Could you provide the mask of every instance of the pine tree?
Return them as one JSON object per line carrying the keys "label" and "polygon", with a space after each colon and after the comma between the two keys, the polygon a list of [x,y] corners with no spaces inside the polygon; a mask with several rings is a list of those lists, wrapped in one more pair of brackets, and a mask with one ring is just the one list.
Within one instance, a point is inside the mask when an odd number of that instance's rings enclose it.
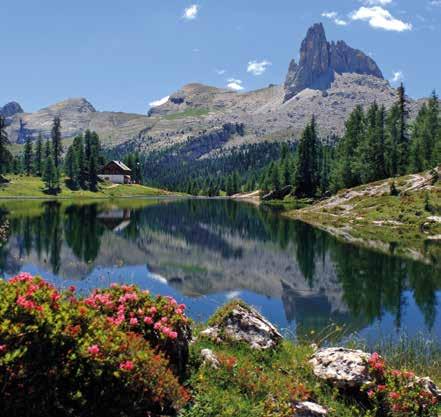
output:
{"label": "pine tree", "polygon": [[51,155],[50,155],[48,159],[45,164],[45,167],[43,175],[43,180],[46,186],[48,192],[52,194],[57,194],[59,190],[60,185],[59,183],[60,179],[59,172],[55,164]]}
{"label": "pine tree", "polygon": [[78,180],[79,186],[84,190],[87,186],[88,172],[85,155],[84,143],[84,139],[82,135],[80,135],[75,137],[72,145],[76,159],[78,163]]}
{"label": "pine tree", "polygon": [[430,146],[430,152],[427,152],[425,156],[428,162],[428,168],[432,168],[441,162],[439,158],[438,150],[441,145],[441,128],[440,107],[439,98],[434,90],[428,104],[427,126],[428,144],[428,149]]}
{"label": "pine tree", "polygon": [[61,120],[58,116],[53,119],[53,125],[51,133],[53,158],[54,163],[56,168],[60,167],[62,152],[63,152],[61,140]]}
{"label": "pine tree", "polygon": [[8,151],[8,146],[10,143],[5,129],[6,125],[4,117],[0,115],[0,174],[7,172],[9,166],[12,162],[13,157],[9,150]]}
{"label": "pine tree", "polygon": [[296,169],[294,174],[295,194],[300,197],[313,197],[316,195],[319,185],[319,174],[318,163],[319,143],[316,130],[315,118],[313,117],[310,123],[306,127],[299,142],[297,150],[297,158]]}
{"label": "pine tree", "polygon": [[66,155],[64,164],[66,176],[70,178],[70,185],[72,189],[79,189],[79,178],[80,176],[78,160],[75,150],[73,145],[69,147]]}
{"label": "pine tree", "polygon": [[31,175],[33,171],[33,148],[31,140],[32,139],[28,136],[25,143],[24,150],[23,162],[24,164],[24,170],[27,176]]}
{"label": "pine tree", "polygon": [[43,169],[43,139],[41,134],[40,133],[37,139],[35,147],[34,160],[34,171],[35,175],[40,176],[42,175]]}
{"label": "pine tree", "polygon": [[398,89],[398,100],[397,105],[399,118],[398,116],[397,159],[397,175],[403,175],[407,172],[409,164],[409,148],[408,125],[407,126],[408,117],[407,100],[405,94],[405,89],[403,83]]}
{"label": "pine tree", "polygon": [[333,162],[331,177],[331,188],[335,191],[342,188],[349,188],[361,184],[361,172],[362,168],[359,162],[360,153],[359,148],[364,141],[365,133],[365,116],[362,106],[357,106],[349,116],[345,124],[345,133],[343,137],[337,145],[337,160]]}

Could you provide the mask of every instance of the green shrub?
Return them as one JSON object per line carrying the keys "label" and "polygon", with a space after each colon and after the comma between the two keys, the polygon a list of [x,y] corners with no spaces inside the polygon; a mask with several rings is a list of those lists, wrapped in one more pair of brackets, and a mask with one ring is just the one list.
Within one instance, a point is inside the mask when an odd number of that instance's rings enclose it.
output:
{"label": "green shrub", "polygon": [[0,408],[4,415],[31,416],[67,415],[88,417],[97,415],[118,416],[141,416],[171,413],[180,408],[188,401],[188,395],[169,367],[168,361],[163,354],[155,349],[139,334],[112,323],[96,309],[90,307],[89,303],[76,297],[73,288],[62,294],[42,279],[25,274],[21,274],[9,281],[0,281]]}

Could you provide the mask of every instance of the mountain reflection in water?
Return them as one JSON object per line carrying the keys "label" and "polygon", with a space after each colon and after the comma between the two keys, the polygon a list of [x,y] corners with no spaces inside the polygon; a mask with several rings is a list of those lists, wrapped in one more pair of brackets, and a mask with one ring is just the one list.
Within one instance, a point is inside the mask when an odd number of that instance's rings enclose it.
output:
{"label": "mountain reflection in water", "polygon": [[282,328],[289,328],[300,335],[326,328],[330,322],[345,324],[368,340],[405,331],[414,334],[422,330],[441,340],[440,328],[441,270],[434,266],[379,253],[341,242],[328,234],[303,223],[284,219],[272,211],[237,202],[218,200],[201,200],[155,201],[142,201],[69,205],[65,203],[5,203],[0,210],[0,225],[8,225],[6,236],[0,236],[0,275],[9,277],[21,271],[40,274],[60,287],[75,284],[83,291],[114,282],[132,282],[156,292],[172,294],[188,304],[195,319],[204,320],[220,305],[233,297],[240,297],[253,304]]}

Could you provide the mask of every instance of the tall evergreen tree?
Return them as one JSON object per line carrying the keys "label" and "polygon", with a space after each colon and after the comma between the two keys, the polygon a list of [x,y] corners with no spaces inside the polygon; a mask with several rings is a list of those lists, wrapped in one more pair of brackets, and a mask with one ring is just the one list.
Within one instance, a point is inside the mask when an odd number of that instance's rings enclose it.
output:
{"label": "tall evergreen tree", "polygon": [[30,136],[27,136],[24,148],[24,154],[23,159],[24,169],[27,176],[30,176],[33,172],[33,147]]}
{"label": "tall evergreen tree", "polygon": [[8,145],[10,144],[6,130],[6,125],[4,117],[0,115],[0,174],[5,173],[12,162],[12,155],[8,149]]}
{"label": "tall evergreen tree", "polygon": [[66,176],[70,178],[70,185],[72,189],[78,189],[79,185],[80,175],[78,160],[78,156],[73,145],[68,148],[66,155],[64,164]]}
{"label": "tall evergreen tree", "polygon": [[60,180],[59,171],[54,162],[52,156],[49,156],[48,160],[46,161],[43,176],[43,180],[49,193],[58,194],[60,185]]}
{"label": "tall evergreen tree", "polygon": [[34,160],[34,169],[35,175],[40,176],[42,175],[43,169],[43,139],[41,134],[40,133],[37,139],[35,147]]}
{"label": "tall evergreen tree", "polygon": [[297,196],[302,196],[313,197],[315,196],[319,186],[319,171],[318,167],[319,141],[317,136],[315,118],[313,117],[310,123],[306,127],[299,142],[297,150],[297,156],[296,169],[294,174],[295,192]]}
{"label": "tall evergreen tree", "polygon": [[55,166],[57,170],[61,163],[61,158],[63,150],[61,140],[61,121],[60,117],[56,116],[53,121],[52,131],[51,132],[53,160]]}

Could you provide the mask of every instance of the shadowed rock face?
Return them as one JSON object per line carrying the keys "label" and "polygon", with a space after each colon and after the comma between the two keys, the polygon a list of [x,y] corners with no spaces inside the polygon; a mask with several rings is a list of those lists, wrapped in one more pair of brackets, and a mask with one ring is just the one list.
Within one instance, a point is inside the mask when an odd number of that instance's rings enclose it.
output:
{"label": "shadowed rock face", "polygon": [[23,110],[19,103],[15,102],[10,102],[8,103],[2,107],[0,107],[0,115],[6,118],[14,116],[14,115],[19,113],[23,113]]}
{"label": "shadowed rock face", "polygon": [[326,38],[323,25],[320,23],[313,26],[308,30],[307,35],[302,43],[300,53],[300,62],[298,66],[295,60],[291,61],[285,83],[285,94],[284,101],[287,101],[306,88],[325,90],[329,88],[334,80],[334,74],[353,73],[375,76],[382,79],[383,75],[375,62],[361,51],[349,47],[345,42],[341,41],[329,43]]}

